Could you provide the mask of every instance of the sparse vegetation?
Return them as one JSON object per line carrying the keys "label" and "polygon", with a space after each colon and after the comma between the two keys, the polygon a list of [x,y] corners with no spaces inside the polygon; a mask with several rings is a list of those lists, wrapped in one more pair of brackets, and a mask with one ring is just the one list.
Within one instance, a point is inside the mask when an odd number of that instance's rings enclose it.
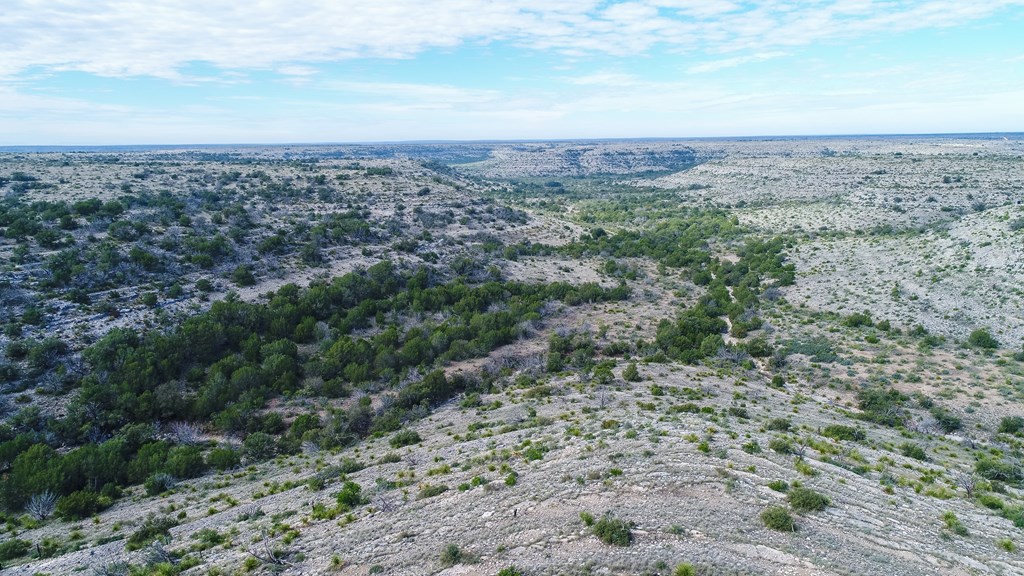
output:
{"label": "sparse vegetation", "polygon": [[[891,154],[896,138],[826,151],[797,139],[772,142],[685,143],[592,143],[405,145],[135,153],[0,154],[0,300],[10,312],[0,322],[0,512],[7,529],[0,560],[30,574],[43,559],[60,574],[92,563],[94,547],[124,539],[135,565],[108,563],[95,569],[121,574],[352,570],[399,574],[432,559],[444,568],[469,563],[497,529],[552,528],[533,503],[541,496],[577,510],[587,502],[627,511],[645,530],[612,515],[581,513],[576,529],[614,547],[655,538],[665,553],[613,569],[675,575],[721,572],[723,567],[678,563],[684,544],[758,511],[757,497],[782,503],[759,513],[766,529],[806,532],[813,541],[836,541],[827,561],[871,571],[926,572],[896,548],[944,558],[951,545],[977,565],[993,566],[1017,551],[1009,526],[1024,528],[1021,500],[1021,360],[1016,232],[1020,209],[1011,204],[1018,163],[991,164],[1005,145],[985,140],[989,158],[973,159],[938,141]],[[600,568],[616,549],[597,546],[591,564],[568,566],[562,539],[523,546],[500,538],[484,555],[499,576]],[[895,536],[865,552],[847,515],[816,513],[855,497],[864,523],[891,523]],[[636,174],[629,166],[654,164],[689,168],[679,173]],[[337,554],[331,535],[341,528],[354,545]],[[790,537],[778,534],[757,544],[782,551]],[[743,557],[753,572],[774,570],[764,558]],[[943,539],[899,527],[930,523]],[[459,534],[433,529],[457,520]],[[935,503],[951,509],[936,520]]]}
{"label": "sparse vegetation", "polygon": [[788,491],[787,499],[794,510],[802,513],[818,511],[824,510],[830,503],[829,498],[819,493],[804,487],[794,487]]}
{"label": "sparse vegetation", "polygon": [[629,546],[632,542],[633,538],[632,529],[633,524],[606,514],[592,524],[591,529],[593,534],[606,544],[621,546]]}
{"label": "sparse vegetation", "polygon": [[795,522],[790,514],[784,507],[774,506],[768,508],[761,513],[761,519],[766,527],[775,530],[785,532],[792,532],[796,530]]}

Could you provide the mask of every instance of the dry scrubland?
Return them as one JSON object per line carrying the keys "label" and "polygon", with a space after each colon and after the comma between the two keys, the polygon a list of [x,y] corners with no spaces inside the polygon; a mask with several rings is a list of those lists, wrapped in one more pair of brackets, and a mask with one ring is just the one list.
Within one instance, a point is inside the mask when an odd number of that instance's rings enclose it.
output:
{"label": "dry scrubland", "polygon": [[[224,299],[281,309],[269,292],[324,286],[348,271],[376,278],[385,259],[404,283],[389,308],[352,325],[336,316],[318,317],[306,337],[269,327],[294,341],[295,380],[269,391],[244,417],[269,431],[224,418],[235,402],[227,398],[209,418],[176,404],[174,417],[154,418],[146,441],[200,453],[208,467],[151,489],[163,467],[89,514],[35,520],[21,507],[4,511],[3,566],[9,574],[652,574],[1024,574],[1024,300],[1024,143],[1020,139],[923,137],[277,148],[200,151],[0,155],[0,190],[9,206],[65,200],[71,224],[46,204],[5,217],[0,295],[4,309],[4,455],[20,433],[68,458],[76,447],[127,438],[123,425],[82,416],[81,395],[97,394],[90,375],[114,386],[121,369],[88,351],[116,328],[166,332]],[[586,298],[551,297],[512,322],[512,338],[453,353],[433,338],[465,313],[455,306],[412,305],[412,272],[427,266],[431,286],[486,287],[488,281],[595,286]],[[368,377],[327,371],[335,344],[348,337],[381,345],[394,333],[396,358],[404,358],[421,332],[439,352],[419,364],[398,360]],[[216,364],[189,365],[167,386],[196,403],[217,385]],[[268,336],[227,355],[269,373],[282,345]],[[474,331],[522,305],[508,293],[465,316]],[[404,403],[437,369],[464,388]],[[9,460],[0,494],[9,504],[19,467]],[[91,198],[123,204],[77,209],[73,204]],[[74,418],[89,429],[76,435],[56,423]],[[361,409],[373,426],[353,433]],[[701,335],[689,347],[680,345],[691,328]],[[213,452],[236,459],[215,467]],[[202,243],[221,234],[223,248]]]}

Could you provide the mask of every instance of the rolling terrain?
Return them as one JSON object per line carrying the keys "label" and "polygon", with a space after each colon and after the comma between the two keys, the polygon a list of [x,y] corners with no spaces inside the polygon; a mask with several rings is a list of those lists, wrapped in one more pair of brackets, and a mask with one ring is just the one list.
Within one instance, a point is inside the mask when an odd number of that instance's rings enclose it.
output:
{"label": "rolling terrain", "polygon": [[1024,574],[1024,146],[1019,136],[949,136],[258,147],[156,150],[11,152],[0,155],[0,303],[4,325],[0,338],[2,566],[10,574],[783,574]]}

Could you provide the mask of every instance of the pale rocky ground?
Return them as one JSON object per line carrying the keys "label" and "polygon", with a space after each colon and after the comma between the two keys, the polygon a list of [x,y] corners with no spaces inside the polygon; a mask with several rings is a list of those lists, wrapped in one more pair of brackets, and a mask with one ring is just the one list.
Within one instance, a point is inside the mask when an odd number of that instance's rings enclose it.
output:
{"label": "pale rocky ground", "polygon": [[[1020,536],[1009,522],[958,496],[948,500],[917,494],[907,486],[885,494],[878,470],[862,476],[822,461],[812,448],[806,458],[817,474],[810,478],[794,470],[794,459],[766,449],[773,434],[760,427],[771,417],[789,417],[805,436],[827,424],[846,419],[799,384],[784,392],[768,388],[760,375],[718,376],[705,369],[652,365],[640,367],[648,381],[596,391],[567,380],[549,400],[526,400],[518,389],[483,397],[485,404],[499,399],[504,405],[493,412],[459,408],[454,401],[413,426],[425,440],[420,446],[392,451],[384,439],[370,441],[340,454],[292,457],[229,475],[190,482],[166,498],[128,498],[100,516],[99,523],[79,523],[86,539],[109,533],[116,523],[124,533],[149,512],[185,510],[189,520],[173,532],[172,548],[187,547],[196,531],[207,528],[231,534],[231,545],[202,552],[207,565],[234,571],[277,518],[300,534],[284,546],[280,534],[272,538],[276,545],[306,557],[282,568],[284,574],[328,574],[333,554],[346,561],[339,574],[366,574],[371,566],[381,565],[384,574],[493,574],[511,563],[531,574],[667,574],[660,566],[686,561],[715,568],[715,574],[1019,574],[1024,572],[1024,558],[996,547],[997,538]],[[369,464],[391,451],[402,455],[402,462],[373,465],[348,477],[362,485],[372,503],[357,509],[351,522],[308,519],[311,502],[329,502],[337,484],[315,492],[302,485],[260,498],[270,484],[311,478],[317,469],[349,456]],[[761,526],[760,511],[785,499],[765,485],[773,479],[796,481],[829,495],[833,502],[826,511],[797,516],[797,533],[777,533]],[[118,542],[9,570],[9,574],[63,574],[127,558],[142,558],[142,552],[127,556]],[[890,453],[884,447],[905,440],[892,430],[868,426],[869,443],[846,446],[872,465],[887,456],[893,463],[880,466],[894,476],[912,479],[933,466]],[[605,545],[589,534],[578,517],[582,510],[598,516],[607,512],[636,523],[634,543],[628,549]],[[753,420],[702,415],[668,415],[667,407],[685,401],[672,393],[686,388],[704,392],[699,404],[721,409],[741,403],[753,414]],[[954,437],[924,441],[944,465],[961,466],[967,461]],[[444,570],[437,559],[444,545],[454,543],[477,560]],[[953,510],[971,532],[969,537],[944,536],[941,514]],[[527,462],[522,454],[525,440],[552,448],[539,461]],[[415,499],[419,485],[446,484],[451,490],[426,500]],[[374,489],[376,479],[398,479],[415,471],[408,488]],[[527,424],[529,406],[535,407],[541,425],[502,433],[501,426]],[[266,514],[256,520],[238,520],[238,514],[256,505]],[[487,484],[464,492],[455,487],[477,475]],[[504,485],[503,463],[519,474],[515,487]],[[765,451],[750,455],[738,448],[756,439]],[[467,439],[467,428],[471,423],[494,425]],[[794,407],[793,394],[800,389],[813,397]],[[65,535],[66,523],[38,531]],[[697,450],[696,438],[709,440],[709,454]],[[428,470],[449,464],[453,471],[431,476]],[[668,391],[665,396],[651,396],[653,382]],[[222,493],[238,501],[238,506],[226,506]],[[653,411],[637,405],[653,401]]]}
{"label": "pale rocky ground", "polygon": [[[678,562],[692,562],[716,574],[854,575],[1024,574],[1024,555],[995,545],[1005,537],[1024,548],[1024,531],[973,501],[952,481],[956,472],[971,470],[975,456],[964,446],[1007,447],[991,434],[1001,417],[1023,413],[1024,367],[1009,356],[1024,340],[1024,230],[1009,231],[1009,221],[1024,215],[1024,145],[1020,140],[858,139],[789,141],[736,140],[644,143],[658,154],[637,153],[637,143],[504,145],[467,170],[490,177],[617,174],[664,170],[686,152],[703,163],[690,170],[634,182],[677,192],[684,203],[730,206],[744,223],[766,234],[789,234],[797,240],[789,255],[798,267],[797,281],[765,315],[770,340],[823,337],[834,343],[843,361],[819,364],[794,356],[783,391],[766,386],[771,374],[762,363],[748,372],[734,364],[706,367],[640,363],[644,381],[596,388],[572,374],[554,377],[550,398],[528,398],[511,384],[481,400],[503,404],[494,411],[460,407],[458,398],[412,426],[424,439],[422,445],[394,450],[380,437],[336,453],[302,454],[184,483],[169,497],[145,497],[141,488],[89,522],[52,521],[18,536],[34,541],[53,535],[65,541],[77,530],[83,549],[59,557],[8,568],[5,574],[84,574],[115,561],[142,561],[146,552],[126,553],[120,540],[96,546],[98,539],[130,534],[147,514],[186,515],[168,548],[184,551],[205,527],[230,535],[229,544],[201,552],[203,564],[185,574],[238,574],[267,531],[290,565],[257,567],[253,573],[316,574],[396,574],[492,575],[513,563],[527,574],[669,574]],[[638,259],[642,273],[628,302],[565,309],[531,338],[448,370],[476,371],[499,359],[540,358],[552,330],[608,328],[605,341],[651,339],[656,324],[699,295],[699,289]],[[959,436],[896,431],[851,419],[856,389],[881,380],[906,393],[923,392],[965,420]],[[819,436],[820,429],[836,422],[865,429],[867,442],[840,444],[832,459],[871,466],[863,476],[824,460],[825,454],[808,447],[806,461],[818,474],[808,477],[795,469],[796,457],[771,452],[765,421],[790,417],[798,436],[838,444]],[[332,503],[340,482],[313,492],[302,483],[343,458],[354,458],[371,466],[350,476],[371,500],[349,519],[309,519],[311,502]],[[386,257],[416,259],[376,245],[369,250],[339,248],[325,269],[292,267],[286,262],[240,294],[251,300],[287,282],[306,284],[316,276],[340,274]],[[505,240],[563,244],[587,229],[569,213],[533,213],[528,223],[502,228],[454,224],[444,234],[457,239],[488,231]],[[758,517],[767,506],[786,502],[766,484],[777,479],[801,482],[832,499],[826,511],[797,516],[797,533],[768,531]],[[555,257],[526,257],[499,264],[506,279],[615,284],[597,271],[601,259],[573,261]],[[466,200],[484,189],[461,179],[462,189],[430,184],[444,195],[417,198],[418,164],[401,159],[376,162],[406,170],[413,177],[403,185],[374,188],[376,217],[389,217],[398,201],[413,207]],[[902,330],[919,323],[951,342],[926,352],[902,334],[867,343],[871,331],[842,328],[836,316],[866,309]],[[634,521],[635,542],[627,549],[602,544],[579,520],[581,510]],[[972,329],[989,326],[1005,348],[991,357],[956,346]],[[731,406],[745,406],[752,418],[670,412],[670,406],[692,401],[722,413]],[[444,568],[438,559],[447,544],[455,544],[476,560]],[[325,408],[319,399],[277,404],[287,417]],[[904,458],[896,447],[909,440],[928,449],[930,463]],[[971,533],[966,537],[951,535],[940,518],[953,511]],[[420,501],[415,497],[422,484],[447,484],[449,491]],[[526,440],[552,448],[537,462],[524,459]],[[942,474],[918,494],[912,486],[930,469]],[[487,485],[460,492],[456,486],[478,475]],[[140,308],[118,321],[143,322],[152,312]],[[82,194],[105,190],[98,177],[82,184]],[[377,480],[411,480],[407,487],[378,488]],[[1024,494],[1012,488],[1001,499],[1020,506]],[[503,464],[520,475],[514,486],[505,486]],[[265,516],[240,521],[239,513],[257,506]],[[748,455],[740,447],[755,439],[763,452]],[[287,545],[281,523],[298,532]],[[379,463],[389,452],[401,455],[401,462]],[[274,488],[290,480],[298,485],[276,493]],[[446,463],[452,471],[429,475]],[[896,482],[887,494],[882,478]],[[944,185],[944,174],[962,180]],[[654,383],[668,393],[653,396]],[[697,449],[707,439],[709,453]]]}

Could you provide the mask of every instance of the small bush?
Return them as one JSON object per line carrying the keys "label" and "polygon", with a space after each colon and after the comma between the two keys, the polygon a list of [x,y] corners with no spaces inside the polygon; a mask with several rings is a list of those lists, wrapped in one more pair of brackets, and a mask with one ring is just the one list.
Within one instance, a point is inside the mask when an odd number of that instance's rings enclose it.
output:
{"label": "small bush", "polygon": [[353,458],[346,457],[341,460],[336,467],[338,473],[343,474],[352,474],[366,468],[365,464]]}
{"label": "small bush", "polygon": [[623,369],[622,376],[625,381],[633,382],[642,380],[635,362],[632,362]]}
{"label": "small bush", "polygon": [[498,572],[496,576],[525,576],[525,573],[514,565],[502,569]]}
{"label": "small bush", "polygon": [[791,425],[791,421],[786,418],[774,418],[768,422],[764,427],[768,430],[786,432],[790,429]]}
{"label": "small bush", "polygon": [[416,431],[412,430],[402,430],[393,435],[389,442],[392,448],[399,448],[420,443],[422,439]]}
{"label": "small bush", "polygon": [[991,494],[982,494],[977,497],[978,503],[987,508],[994,510],[1001,510],[1004,508],[1005,504],[1000,498]]}
{"label": "small bush", "polygon": [[440,557],[440,561],[443,566],[449,567],[459,563],[462,559],[463,555],[459,547],[454,544],[448,544],[442,551]]}
{"label": "small bush", "polygon": [[942,515],[942,519],[946,525],[947,529],[960,536],[968,536],[969,534],[968,530],[961,522],[953,512],[947,511]]}
{"label": "small bush", "polygon": [[975,470],[979,475],[988,480],[1015,484],[1024,482],[1024,472],[1012,463],[990,458],[983,458],[975,463]]}
{"label": "small bush", "polygon": [[687,563],[683,563],[678,565],[674,571],[672,576],[697,576],[697,572],[695,567],[691,564]]}
{"label": "small bush", "polygon": [[89,517],[103,509],[109,506],[111,502],[109,498],[105,498],[94,492],[88,491],[77,491],[63,497],[58,500],[56,508],[56,514],[60,517],[69,520],[78,520]]}
{"label": "small bush", "polygon": [[903,425],[908,415],[903,405],[909,398],[896,390],[879,388],[871,388],[858,392],[858,401],[859,407],[863,412],[859,417],[865,420],[894,427]]}
{"label": "small bush", "polygon": [[126,548],[130,551],[137,550],[169,535],[169,530],[177,525],[177,521],[169,517],[163,518],[157,518],[151,516],[145,520],[143,524],[128,538]]}
{"label": "small bush", "polygon": [[174,488],[176,484],[176,480],[170,474],[162,473],[154,473],[145,480],[144,485],[147,495],[153,496],[161,494]]}
{"label": "small bush", "polygon": [[31,545],[31,543],[27,541],[18,539],[11,539],[4,542],[0,543],[0,561],[5,561],[15,559],[25,555],[28,551]]}
{"label": "small bush", "polygon": [[873,322],[869,312],[866,311],[861,313],[855,313],[848,316],[843,320],[843,325],[850,327],[872,327]]}
{"label": "small bush", "polygon": [[605,516],[592,525],[592,533],[596,536],[603,542],[610,545],[624,546],[629,546],[632,540],[632,534],[631,530],[632,524],[610,516]]}
{"label": "small bush", "polygon": [[728,408],[729,414],[742,419],[749,419],[749,414],[747,410],[742,407],[732,406]]}
{"label": "small bush", "polygon": [[830,503],[829,498],[808,488],[800,487],[795,487],[789,493],[787,498],[794,510],[798,512],[808,512],[824,510]]}
{"label": "small bush", "polygon": [[842,425],[831,425],[822,430],[822,435],[836,440],[855,441],[861,441],[865,439],[865,433],[859,429]]}
{"label": "small bush", "polygon": [[918,445],[910,443],[904,443],[900,445],[900,451],[902,455],[922,461],[929,460],[926,451]]}
{"label": "small bush", "polygon": [[993,349],[998,348],[999,344],[998,340],[995,339],[988,330],[984,328],[973,330],[968,338],[968,343],[972,346],[984,349]]}
{"label": "small bush", "polygon": [[336,500],[339,506],[349,508],[353,508],[363,503],[364,500],[361,494],[361,486],[357,483],[350,481],[345,481],[341,490],[336,496]]}
{"label": "small bush", "polygon": [[779,492],[787,492],[790,488],[788,483],[783,480],[776,480],[769,482],[768,487],[773,490]]}
{"label": "small bush", "polygon": [[796,528],[793,518],[785,508],[778,506],[773,506],[763,511],[761,515],[761,520],[767,528],[787,532],[794,532]]}
{"label": "small bush", "polygon": [[27,513],[34,519],[38,521],[43,521],[55,512],[57,499],[56,495],[49,491],[45,491],[34,495],[33,494],[25,508]]}
{"label": "small bush", "polygon": [[776,437],[769,441],[769,448],[774,451],[781,454],[788,454],[792,453],[793,449],[792,441],[790,439],[783,437]]}
{"label": "small bush", "polygon": [[237,451],[230,448],[222,447],[212,449],[206,459],[207,465],[221,472],[234,468],[240,464],[241,456]]}
{"label": "small bush", "polygon": [[265,432],[257,431],[248,435],[243,442],[242,451],[247,458],[254,461],[261,461],[272,457],[277,449],[276,441],[273,436]]}
{"label": "small bush", "polygon": [[424,499],[436,496],[448,491],[449,487],[446,485],[431,485],[427,484],[422,486],[417,496],[418,499]]}
{"label": "small bush", "polygon": [[998,429],[998,433],[1016,434],[1024,430],[1024,417],[1018,416],[1009,416],[1001,419]]}
{"label": "small bush", "polygon": [[930,409],[930,412],[945,433],[949,433],[954,432],[962,428],[962,420],[948,410],[939,406],[935,406]]}
{"label": "small bush", "polygon": [[241,264],[235,268],[231,274],[231,279],[236,285],[244,287],[255,285],[256,280],[250,268],[247,265]]}
{"label": "small bush", "polygon": [[1004,550],[1011,553],[1015,552],[1017,548],[1015,544],[1011,539],[1007,538],[1003,538],[997,541],[997,545]]}

